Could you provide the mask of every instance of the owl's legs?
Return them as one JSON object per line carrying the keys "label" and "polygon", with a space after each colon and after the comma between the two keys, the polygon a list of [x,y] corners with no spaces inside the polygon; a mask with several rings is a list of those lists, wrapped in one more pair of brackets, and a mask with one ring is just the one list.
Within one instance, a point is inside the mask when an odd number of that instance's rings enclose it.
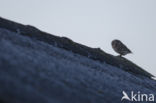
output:
{"label": "owl's legs", "polygon": [[120,53],[119,57],[123,57],[122,56]]}

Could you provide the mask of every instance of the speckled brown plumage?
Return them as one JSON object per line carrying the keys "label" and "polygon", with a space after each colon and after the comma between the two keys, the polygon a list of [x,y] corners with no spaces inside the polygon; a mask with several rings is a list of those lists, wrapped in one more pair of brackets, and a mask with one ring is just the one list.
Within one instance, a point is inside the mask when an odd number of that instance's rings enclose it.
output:
{"label": "speckled brown plumage", "polygon": [[125,55],[133,52],[130,51],[132,50],[130,50],[119,40],[113,40],[111,44],[112,44],[112,49],[113,47],[114,51],[120,54],[120,56]]}

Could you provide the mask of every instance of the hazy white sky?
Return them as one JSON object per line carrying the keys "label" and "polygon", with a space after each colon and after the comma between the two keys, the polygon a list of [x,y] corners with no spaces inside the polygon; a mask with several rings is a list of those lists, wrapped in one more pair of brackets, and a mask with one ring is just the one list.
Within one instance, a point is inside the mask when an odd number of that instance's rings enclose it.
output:
{"label": "hazy white sky", "polygon": [[25,24],[30,24],[44,31],[60,36],[66,36],[79,43],[92,47],[99,47],[108,53],[115,55],[117,55],[112,49],[110,42],[114,39],[119,39],[129,47],[134,53],[126,56],[126,57],[132,61],[145,69],[155,75],[156,75],[156,60],[155,62],[156,54],[156,0],[0,0],[0,16],[15,21]]}

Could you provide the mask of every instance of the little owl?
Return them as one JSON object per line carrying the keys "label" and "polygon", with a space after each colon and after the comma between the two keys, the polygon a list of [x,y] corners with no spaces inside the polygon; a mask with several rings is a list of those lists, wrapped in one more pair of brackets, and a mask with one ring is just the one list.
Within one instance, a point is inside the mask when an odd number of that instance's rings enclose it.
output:
{"label": "little owl", "polygon": [[119,40],[113,40],[111,44],[112,44],[112,49],[113,47],[114,51],[120,54],[119,56],[122,57],[120,56],[125,55],[133,52],[130,51],[132,50],[130,50]]}

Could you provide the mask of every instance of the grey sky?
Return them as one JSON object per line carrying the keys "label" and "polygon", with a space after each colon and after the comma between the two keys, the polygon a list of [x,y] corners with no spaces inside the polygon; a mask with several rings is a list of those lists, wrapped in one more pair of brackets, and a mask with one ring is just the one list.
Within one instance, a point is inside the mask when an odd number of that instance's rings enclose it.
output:
{"label": "grey sky", "polygon": [[0,16],[22,23],[26,24],[30,24],[35,26],[44,31],[57,35],[62,36],[66,36],[79,43],[92,47],[99,47],[110,54],[117,55],[112,49],[110,44],[113,39],[119,39],[129,47],[134,53],[126,56],[126,57],[153,74],[156,75],[156,64],[155,60],[156,56],[156,45],[155,47],[156,41],[156,0],[0,0]]}

